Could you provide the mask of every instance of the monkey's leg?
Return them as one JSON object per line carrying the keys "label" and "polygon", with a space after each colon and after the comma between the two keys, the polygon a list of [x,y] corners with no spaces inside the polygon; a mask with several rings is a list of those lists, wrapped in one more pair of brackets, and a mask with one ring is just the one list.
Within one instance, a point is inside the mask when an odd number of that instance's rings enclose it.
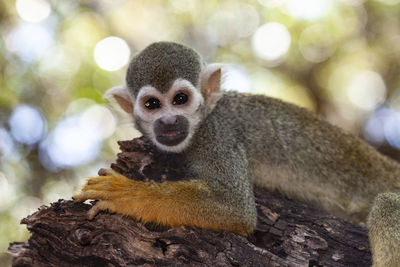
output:
{"label": "monkey's leg", "polygon": [[109,175],[89,178],[86,184],[75,198],[75,202],[80,202],[90,199],[97,199],[99,200],[93,208],[89,211],[88,215],[89,219],[94,218],[99,211],[106,210],[134,217],[144,222],[155,222],[161,225],[177,226],[186,225],[215,230],[228,230],[243,235],[248,235],[253,231],[252,227],[246,221],[232,215],[228,206],[216,200],[214,195],[204,181],[198,180],[175,182],[153,183],[155,182],[143,182],[131,180],[115,172],[109,173]]}
{"label": "monkey's leg", "polygon": [[377,196],[368,218],[369,234],[371,249],[373,256],[373,267],[383,267],[400,266],[400,195],[393,193],[384,193]]}

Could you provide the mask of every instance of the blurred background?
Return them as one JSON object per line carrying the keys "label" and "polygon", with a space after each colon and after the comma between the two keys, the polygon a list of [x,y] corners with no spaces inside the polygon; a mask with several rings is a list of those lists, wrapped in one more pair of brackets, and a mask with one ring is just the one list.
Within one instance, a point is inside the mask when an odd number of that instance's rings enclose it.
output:
{"label": "blurred background", "polygon": [[244,1],[218,0],[111,0],[105,1],[17,0],[0,2],[0,265],[9,265],[9,259],[2,253],[11,241],[25,241],[29,235],[24,226],[19,224],[20,220],[41,206],[62,198],[69,199],[84,182],[86,177],[96,175],[99,168],[110,166],[119,150],[116,142],[138,136],[130,119],[117,110],[109,109],[101,95],[110,87],[122,84],[129,59],[150,43],[162,40],[170,40],[184,43],[198,50],[208,62],[226,62],[224,89],[263,94],[283,99],[314,111],[345,130],[363,138],[387,155],[400,160],[400,0],[250,0]]}

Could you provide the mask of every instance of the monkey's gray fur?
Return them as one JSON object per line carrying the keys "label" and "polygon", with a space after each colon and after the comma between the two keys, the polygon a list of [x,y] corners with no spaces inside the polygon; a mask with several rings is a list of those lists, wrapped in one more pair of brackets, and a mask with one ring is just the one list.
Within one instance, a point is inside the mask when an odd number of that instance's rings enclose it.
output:
{"label": "monkey's gray fur", "polygon": [[150,45],[140,53],[132,59],[127,71],[126,80],[128,87],[132,92],[136,96],[140,88],[146,85],[151,85],[153,86],[162,92],[166,92],[170,88],[171,84],[175,79],[180,78],[186,79],[196,86],[198,85],[199,77],[203,64],[201,58],[197,52],[185,46],[179,44],[168,42],[158,42]]}

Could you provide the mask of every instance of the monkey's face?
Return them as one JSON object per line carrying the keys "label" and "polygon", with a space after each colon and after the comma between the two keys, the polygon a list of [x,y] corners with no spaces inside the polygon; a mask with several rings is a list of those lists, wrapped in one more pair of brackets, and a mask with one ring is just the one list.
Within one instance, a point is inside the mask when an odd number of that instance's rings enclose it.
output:
{"label": "monkey's face", "polygon": [[184,79],[176,79],[173,83],[169,90],[164,93],[150,85],[142,87],[135,99],[134,110],[134,116],[139,130],[145,135],[149,137],[156,146],[162,150],[170,152],[180,152],[187,147],[202,117],[201,108],[204,102],[203,98],[199,90],[194,87],[191,82]]}

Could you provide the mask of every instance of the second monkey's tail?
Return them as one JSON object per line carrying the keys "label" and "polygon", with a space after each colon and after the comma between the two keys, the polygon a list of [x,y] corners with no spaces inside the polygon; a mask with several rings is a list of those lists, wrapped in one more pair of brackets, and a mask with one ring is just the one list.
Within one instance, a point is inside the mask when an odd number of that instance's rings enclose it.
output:
{"label": "second monkey's tail", "polygon": [[368,218],[369,236],[373,258],[373,267],[389,267],[400,266],[400,195],[395,193],[382,193],[377,196],[374,203]]}

